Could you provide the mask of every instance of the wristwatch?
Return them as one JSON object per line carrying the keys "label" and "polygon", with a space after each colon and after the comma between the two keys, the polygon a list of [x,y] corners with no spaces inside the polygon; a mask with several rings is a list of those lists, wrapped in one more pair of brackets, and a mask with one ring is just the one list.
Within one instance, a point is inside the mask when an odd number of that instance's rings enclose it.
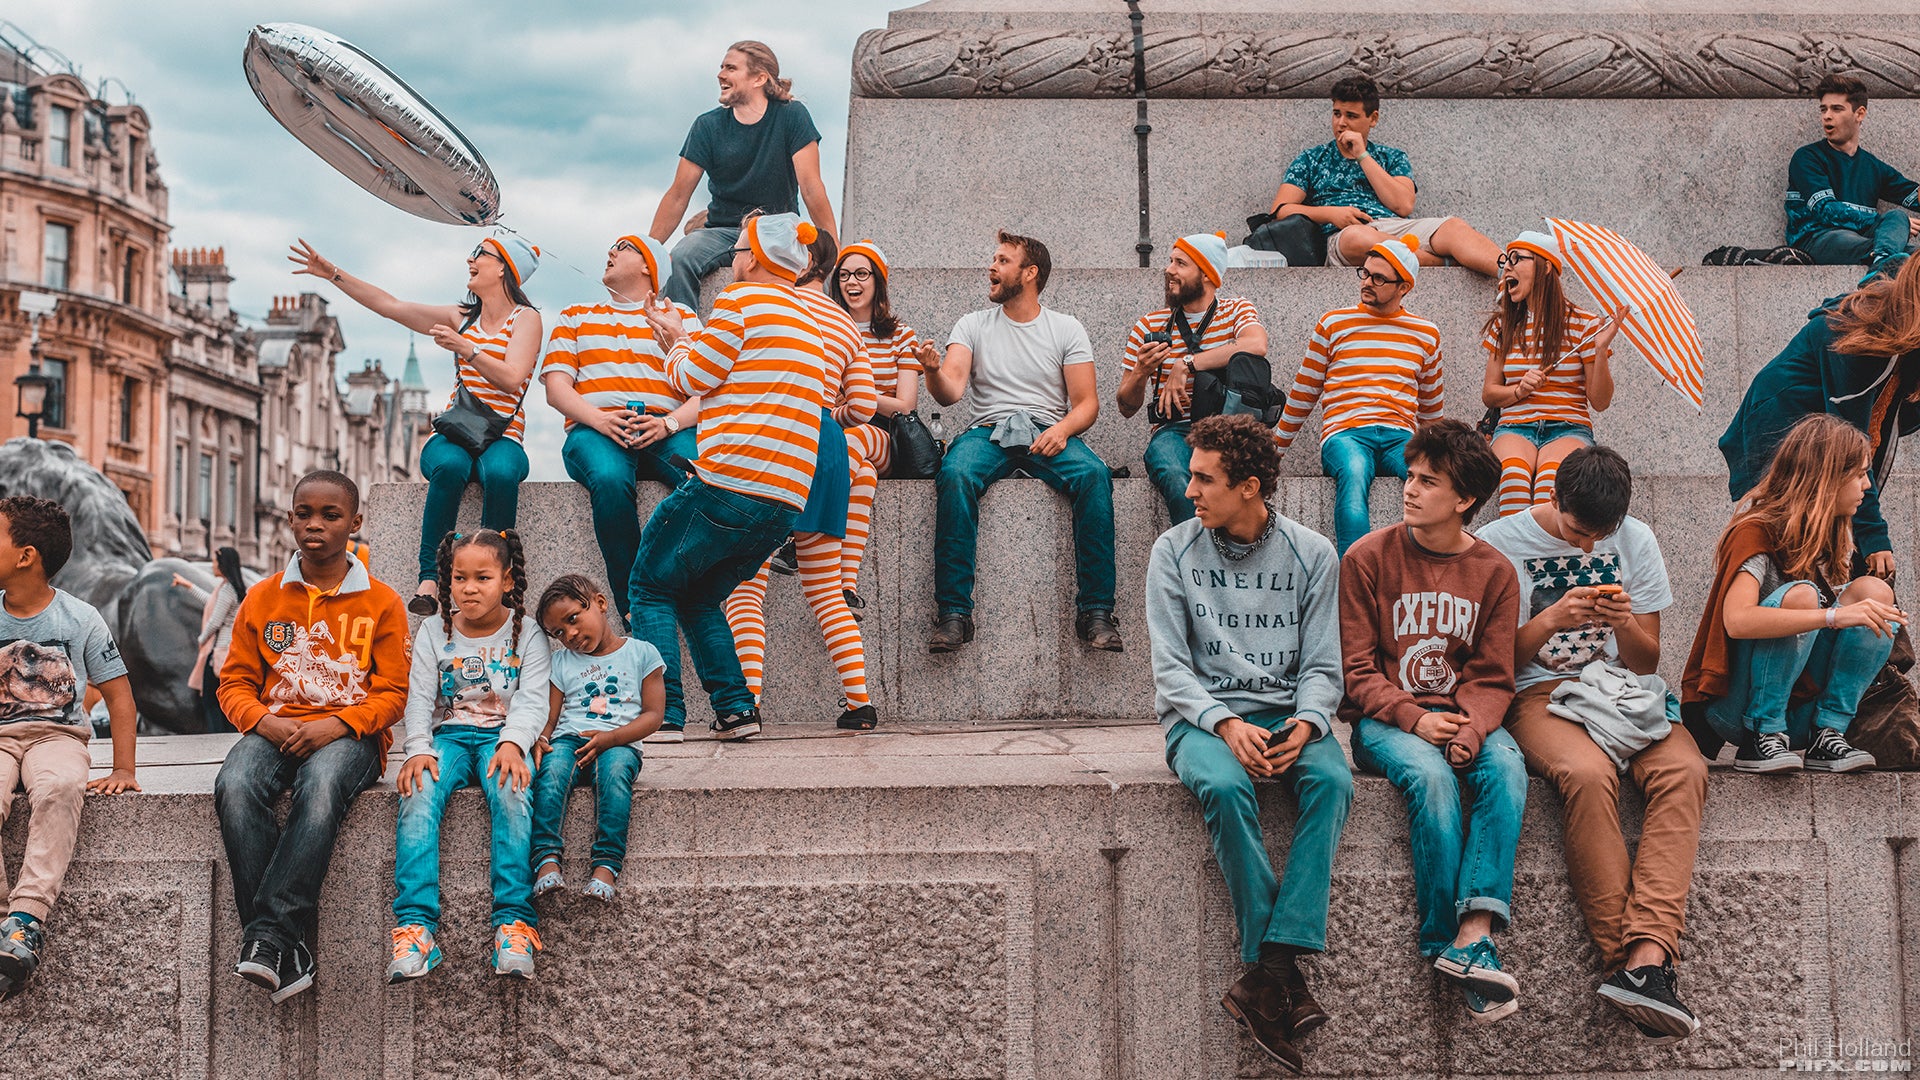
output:
{"label": "wristwatch", "polygon": [[663,423],[669,436],[676,434],[681,430],[681,424],[673,415],[669,414],[663,418]]}

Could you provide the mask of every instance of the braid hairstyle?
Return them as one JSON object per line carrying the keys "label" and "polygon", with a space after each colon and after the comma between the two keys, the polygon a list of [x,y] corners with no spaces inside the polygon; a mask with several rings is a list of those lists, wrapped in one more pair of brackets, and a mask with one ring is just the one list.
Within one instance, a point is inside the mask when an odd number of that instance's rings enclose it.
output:
{"label": "braid hairstyle", "polygon": [[437,551],[437,582],[438,600],[444,632],[448,639],[452,640],[452,608],[450,587],[452,558],[456,547],[462,544],[462,534],[450,531],[443,536]]}
{"label": "braid hairstyle", "polygon": [[519,535],[515,529],[510,528],[496,534],[504,543],[505,563],[512,579],[511,585],[504,598],[504,604],[513,611],[512,649],[516,655],[520,643],[525,612],[527,573],[523,546]]}

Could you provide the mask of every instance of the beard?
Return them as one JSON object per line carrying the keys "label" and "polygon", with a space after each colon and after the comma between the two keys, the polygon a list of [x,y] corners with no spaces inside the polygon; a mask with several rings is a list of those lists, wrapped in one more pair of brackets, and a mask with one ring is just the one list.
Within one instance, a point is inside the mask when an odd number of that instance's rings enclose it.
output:
{"label": "beard", "polygon": [[1165,294],[1169,307],[1185,309],[1190,307],[1204,295],[1203,284],[1198,280],[1184,282],[1177,278],[1168,275],[1165,282]]}
{"label": "beard", "polygon": [[1016,296],[1019,291],[1018,286],[1012,282],[1001,280],[990,280],[989,287],[989,301],[996,304],[1003,304]]}

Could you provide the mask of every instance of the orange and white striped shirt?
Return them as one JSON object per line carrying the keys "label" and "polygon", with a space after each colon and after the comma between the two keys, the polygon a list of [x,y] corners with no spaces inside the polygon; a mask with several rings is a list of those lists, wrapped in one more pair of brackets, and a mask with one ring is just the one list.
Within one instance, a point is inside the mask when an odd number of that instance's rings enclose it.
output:
{"label": "orange and white striped shirt", "polygon": [[713,486],[803,509],[809,492],[817,459],[825,357],[821,333],[804,302],[790,286],[735,282],[719,293],[704,325],[674,346],[667,359],[667,376],[677,393],[702,396],[698,428],[699,459],[696,467],[701,480]]}
{"label": "orange and white striped shirt", "polygon": [[[570,306],[561,312],[548,338],[541,374],[564,372],[570,376],[577,391],[592,407],[617,410],[631,401],[644,401],[650,413],[668,413],[686,401],[665,378],[665,357],[640,306],[603,302]],[[695,312],[683,305],[674,304],[689,332],[699,326]],[[569,418],[564,425],[570,430],[576,422]]]}
{"label": "orange and white striped shirt", "polygon": [[809,288],[796,288],[796,292],[813,316],[822,336],[826,362],[823,378],[823,395],[836,420],[844,427],[853,427],[873,419],[878,403],[874,379],[868,359],[863,335],[844,309],[824,294]]}
{"label": "orange and white striped shirt", "polygon": [[[1192,355],[1173,318],[1171,308],[1164,308],[1138,319],[1128,335],[1123,358],[1123,372],[1130,372],[1138,366],[1140,351],[1145,348],[1147,334],[1165,330],[1171,337],[1169,353],[1151,379],[1148,400],[1156,400],[1161,386],[1184,358]],[[1252,303],[1244,298],[1218,296],[1214,316],[1200,335],[1200,351],[1204,352],[1231,343],[1247,329],[1261,325],[1257,311]],[[1189,326],[1197,329],[1204,312],[1199,316],[1188,313]],[[1191,375],[1182,373],[1190,394],[1192,380]]]}
{"label": "orange and white striped shirt", "polygon": [[[1585,365],[1595,359],[1594,337],[1601,322],[1600,317],[1568,304],[1561,358],[1534,392],[1520,402],[1501,409],[1501,424],[1529,424],[1542,421],[1565,422],[1592,427],[1585,381]],[[1515,348],[1504,358],[1503,381],[1511,386],[1527,372],[1538,368],[1542,358],[1541,344],[1536,335],[1535,321],[1529,308],[1527,327]],[[1490,356],[1498,351],[1498,336],[1490,331],[1482,342]]]}
{"label": "orange and white striped shirt", "polygon": [[[524,411],[521,406],[533,375],[532,369],[517,392],[510,394],[491,383],[465,358],[456,356],[456,376],[459,384],[464,386],[475,397],[500,415],[511,415],[513,419],[504,433],[505,438],[520,442],[524,429]],[[478,350],[498,361],[504,361],[515,322],[521,313],[532,309],[521,305],[515,308],[497,331],[490,334],[482,329],[478,320],[461,332],[461,336],[474,344]],[[454,397],[450,396],[448,407],[452,408]]]}
{"label": "orange and white striped shirt", "polygon": [[1329,311],[1314,328],[1306,356],[1292,384],[1275,438],[1284,453],[1318,401],[1323,401],[1321,440],[1341,431],[1374,424],[1409,430],[1442,416],[1442,376],[1440,334],[1434,323],[1405,311],[1384,318],[1359,307]]}
{"label": "orange and white striped shirt", "polygon": [[915,331],[903,323],[896,324],[895,332],[890,339],[880,339],[873,331],[870,323],[855,323],[862,333],[877,392],[882,396],[899,397],[899,379],[902,372],[910,372],[909,378],[917,379],[923,369],[916,353],[918,341]]}

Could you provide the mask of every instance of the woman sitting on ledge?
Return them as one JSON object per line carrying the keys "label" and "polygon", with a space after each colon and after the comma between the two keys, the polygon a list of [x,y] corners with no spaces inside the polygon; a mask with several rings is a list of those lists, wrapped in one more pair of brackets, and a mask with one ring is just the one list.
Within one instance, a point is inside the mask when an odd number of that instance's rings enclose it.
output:
{"label": "woman sitting on ledge", "polygon": [[437,553],[440,540],[455,527],[460,501],[468,484],[477,479],[483,490],[481,527],[501,532],[515,527],[519,485],[529,473],[529,461],[520,442],[524,427],[523,403],[544,342],[542,318],[522,289],[538,263],[539,249],[510,234],[483,239],[467,258],[469,293],[457,306],[405,302],[374,285],[344,272],[301,239],[290,251],[296,272],[329,280],[360,305],[415,332],[426,334],[454,354],[457,382],[446,415],[470,420],[457,442],[436,417],[436,433],[422,446],[419,470],[428,483],[419,548],[418,589],[407,605],[412,613],[428,617],[438,611]]}

